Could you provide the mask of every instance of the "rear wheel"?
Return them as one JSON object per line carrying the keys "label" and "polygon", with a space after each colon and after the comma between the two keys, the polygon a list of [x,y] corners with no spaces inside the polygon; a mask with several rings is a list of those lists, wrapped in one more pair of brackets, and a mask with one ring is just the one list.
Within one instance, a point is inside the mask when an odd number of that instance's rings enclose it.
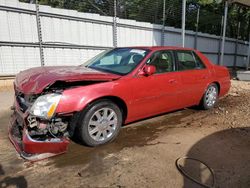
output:
{"label": "rear wheel", "polygon": [[120,108],[110,100],[101,100],[93,103],[88,107],[85,109],[78,123],[80,127],[79,128],[79,136],[81,141],[85,144],[89,146],[97,146],[111,141],[118,135],[120,128],[122,124],[122,114]]}
{"label": "rear wheel", "polygon": [[200,106],[204,109],[206,110],[209,109],[213,108],[217,102],[218,98],[218,88],[216,84],[213,83],[209,85],[204,94],[202,99],[201,104]]}

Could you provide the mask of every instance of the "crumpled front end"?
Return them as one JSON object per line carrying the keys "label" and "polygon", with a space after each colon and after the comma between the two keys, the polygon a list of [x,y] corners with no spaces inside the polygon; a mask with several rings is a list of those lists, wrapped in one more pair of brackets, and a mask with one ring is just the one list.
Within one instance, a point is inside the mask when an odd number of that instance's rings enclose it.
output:
{"label": "crumpled front end", "polygon": [[122,76],[109,73],[102,72],[82,66],[61,66],[59,67],[41,67],[33,68],[23,71],[16,75],[16,78],[14,83],[15,97],[13,108],[13,114],[11,118],[11,124],[9,130],[9,136],[16,149],[23,158],[34,161],[60,154],[66,152],[69,141],[68,137],[74,135],[75,128],[79,110],[76,105],[79,99],[75,99],[79,96],[77,93],[71,93],[71,95],[65,97],[65,91],[80,87],[81,88],[118,79]]}
{"label": "crumpled front end", "polygon": [[15,100],[13,108],[12,106],[13,113],[11,117],[9,129],[9,137],[17,151],[23,158],[31,161],[35,161],[61,154],[66,152],[69,143],[68,134],[68,126],[71,116],[56,116],[48,120],[40,118],[30,114],[29,110],[34,102],[36,98],[35,96],[26,96],[22,93],[15,91]]}

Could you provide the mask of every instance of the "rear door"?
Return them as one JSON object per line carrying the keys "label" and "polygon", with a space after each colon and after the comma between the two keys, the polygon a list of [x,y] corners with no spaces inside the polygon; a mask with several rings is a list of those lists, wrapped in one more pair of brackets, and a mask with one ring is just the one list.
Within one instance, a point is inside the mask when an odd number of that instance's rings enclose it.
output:
{"label": "rear door", "polygon": [[180,51],[176,50],[175,53],[175,57],[177,65],[177,71],[180,73],[182,86],[181,89],[181,102],[183,106],[188,106],[195,105],[199,103],[208,84],[211,77],[209,70],[201,60],[195,52],[187,50],[182,50]]}

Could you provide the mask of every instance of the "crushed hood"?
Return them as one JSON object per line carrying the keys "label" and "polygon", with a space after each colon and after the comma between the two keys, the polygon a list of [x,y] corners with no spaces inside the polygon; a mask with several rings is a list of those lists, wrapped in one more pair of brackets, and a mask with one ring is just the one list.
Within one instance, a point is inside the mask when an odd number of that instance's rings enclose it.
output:
{"label": "crushed hood", "polygon": [[23,93],[30,94],[38,94],[42,92],[47,86],[51,85],[57,81],[73,82],[76,81],[111,81],[120,78],[121,76],[114,74],[101,72],[96,70],[90,69],[83,66],[52,66],[48,67],[41,67],[33,68],[23,71],[16,75],[15,85],[17,90]]}

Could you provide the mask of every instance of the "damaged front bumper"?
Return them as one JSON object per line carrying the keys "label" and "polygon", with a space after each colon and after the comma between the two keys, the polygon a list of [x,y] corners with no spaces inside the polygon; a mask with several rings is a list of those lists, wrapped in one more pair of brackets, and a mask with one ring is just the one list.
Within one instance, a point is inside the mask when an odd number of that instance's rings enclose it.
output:
{"label": "damaged front bumper", "polygon": [[33,139],[29,134],[29,132],[27,126],[27,122],[26,120],[28,115],[28,111],[24,113],[19,110],[18,109],[18,105],[19,104],[15,103],[15,107],[13,109],[14,111],[11,117],[9,129],[9,138],[16,150],[20,155],[22,157],[27,160],[34,161],[42,160],[43,159],[64,153],[66,152],[69,142],[68,138],[64,137],[59,138],[55,138],[51,137],[41,141]]}

